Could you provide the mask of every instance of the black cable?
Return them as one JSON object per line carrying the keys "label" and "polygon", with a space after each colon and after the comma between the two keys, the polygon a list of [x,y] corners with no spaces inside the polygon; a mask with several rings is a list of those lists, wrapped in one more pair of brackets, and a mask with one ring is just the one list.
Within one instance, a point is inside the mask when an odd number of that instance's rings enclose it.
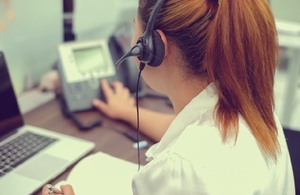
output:
{"label": "black cable", "polygon": [[140,169],[140,153],[139,136],[139,106],[138,91],[141,74],[141,73],[145,66],[145,64],[141,62],[140,65],[139,72],[137,80],[136,91],[136,104],[137,118],[136,135],[137,143],[136,141],[137,145],[138,164],[138,172]]}
{"label": "black cable", "polygon": [[102,120],[98,119],[96,119],[87,123],[83,123],[76,115],[75,112],[70,112],[66,104],[64,97],[62,95],[58,95],[59,103],[60,101],[61,110],[64,116],[70,118],[74,123],[78,129],[82,131],[86,131],[91,129],[102,124]]}

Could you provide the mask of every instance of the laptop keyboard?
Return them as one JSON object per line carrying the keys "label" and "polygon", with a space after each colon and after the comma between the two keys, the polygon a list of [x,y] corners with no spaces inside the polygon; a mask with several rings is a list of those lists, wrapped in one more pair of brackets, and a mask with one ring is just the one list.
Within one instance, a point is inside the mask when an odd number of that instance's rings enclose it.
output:
{"label": "laptop keyboard", "polygon": [[30,132],[27,132],[23,134],[14,139],[7,143],[1,146],[0,147],[0,177],[2,177],[7,173],[12,170],[32,156],[52,143],[58,140]]}

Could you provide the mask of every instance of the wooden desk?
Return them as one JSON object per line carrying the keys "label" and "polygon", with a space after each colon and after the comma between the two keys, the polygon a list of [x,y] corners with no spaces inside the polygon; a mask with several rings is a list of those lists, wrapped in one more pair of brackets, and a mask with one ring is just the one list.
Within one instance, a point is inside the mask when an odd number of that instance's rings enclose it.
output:
{"label": "wooden desk", "polygon": [[[126,160],[137,163],[137,151],[132,146],[133,142],[123,136],[120,132],[126,131],[134,134],[135,132],[134,128],[121,121],[110,120],[97,111],[88,111],[76,114],[84,123],[96,119],[102,119],[102,125],[87,131],[79,131],[70,119],[66,118],[61,112],[59,103],[57,100],[53,100],[24,115],[24,119],[26,124],[34,125],[43,128],[70,135],[91,141],[96,144],[95,148],[92,153],[101,151],[120,158]],[[165,100],[161,99],[141,98],[139,102],[140,106],[143,107],[158,111],[171,113],[172,111],[171,107],[167,105]],[[71,167],[52,181],[49,182],[54,184],[66,178],[73,166]],[[141,158],[141,165],[146,163],[144,154],[147,149],[140,150]],[[153,140],[141,135],[141,139],[147,140],[150,144],[154,144]],[[40,190],[33,195],[41,195],[41,190]]]}

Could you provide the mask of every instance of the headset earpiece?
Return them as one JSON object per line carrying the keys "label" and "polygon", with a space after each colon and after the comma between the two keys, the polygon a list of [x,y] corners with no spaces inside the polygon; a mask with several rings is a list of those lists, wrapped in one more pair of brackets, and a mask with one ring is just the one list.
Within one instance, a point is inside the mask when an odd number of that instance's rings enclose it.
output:
{"label": "headset earpiece", "polygon": [[140,61],[141,62],[153,67],[155,67],[159,66],[162,62],[164,58],[165,51],[165,47],[163,42],[158,32],[154,30],[150,31],[152,32],[146,32],[138,39],[137,43],[131,50],[132,56],[134,52],[132,52],[134,48],[139,48],[140,50],[139,54],[134,56],[137,56]]}
{"label": "headset earpiece", "polygon": [[153,44],[152,59],[149,63],[149,65],[155,67],[159,66],[162,62],[164,58],[165,52],[165,46],[158,32],[154,30],[152,34],[153,38]]}

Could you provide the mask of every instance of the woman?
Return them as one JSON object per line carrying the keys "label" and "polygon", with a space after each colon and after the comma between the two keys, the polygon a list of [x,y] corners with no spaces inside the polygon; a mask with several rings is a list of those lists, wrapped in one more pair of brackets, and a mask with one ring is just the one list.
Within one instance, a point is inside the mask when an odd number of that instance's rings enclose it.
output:
{"label": "woman", "polygon": [[[145,195],[162,194],[182,195],[195,194],[257,195],[261,194],[280,195],[284,194],[291,195],[295,194],[293,174],[289,155],[282,128],[274,112],[274,98],[273,93],[274,77],[277,61],[277,35],[273,16],[266,0],[190,0],[186,1],[178,0],[167,0],[160,11],[154,26],[165,46],[165,54],[162,64],[157,67],[146,66],[142,73],[142,77],[149,86],[155,90],[168,96],[173,104],[175,115],[165,115],[142,109],[140,111],[140,130],[159,142],[146,151],[149,161],[135,176],[132,183],[133,194]],[[133,99],[129,97],[128,92],[120,83],[115,83],[114,93],[109,87],[105,80],[102,84],[107,98],[107,104],[96,99],[94,105],[110,117],[124,120],[134,125],[136,124],[136,112]],[[156,0],[139,0],[138,14],[135,19],[135,33],[133,39],[134,44],[145,30],[146,25]],[[72,186],[62,186],[65,195],[73,195]],[[159,124],[152,123],[157,117],[163,123]],[[49,193],[45,186],[44,193]]]}

